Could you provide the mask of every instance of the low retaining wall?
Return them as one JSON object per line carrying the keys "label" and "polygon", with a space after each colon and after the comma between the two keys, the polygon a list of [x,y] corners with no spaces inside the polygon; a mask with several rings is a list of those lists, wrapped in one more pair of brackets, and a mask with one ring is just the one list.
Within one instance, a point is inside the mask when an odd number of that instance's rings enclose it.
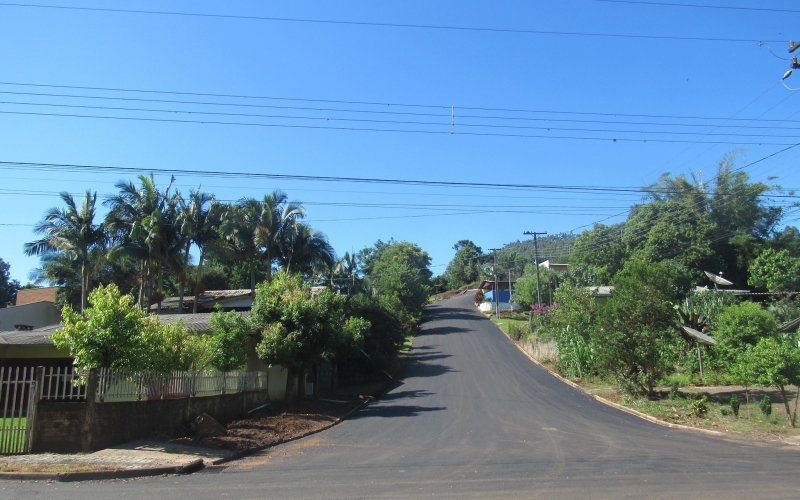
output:
{"label": "low retaining wall", "polygon": [[31,453],[54,452],[64,453],[89,452],[130,441],[155,435],[172,436],[186,430],[200,414],[206,413],[223,422],[233,419],[271,400],[283,400],[288,371],[280,367],[271,367],[267,387],[263,389],[222,395],[195,397],[184,397],[146,401],[96,402],[98,372],[94,369],[89,375],[84,394],[91,395],[86,400],[78,401],[41,399],[37,403],[33,421]]}
{"label": "low retaining wall", "polygon": [[522,349],[538,361],[542,359],[557,359],[559,355],[557,343],[555,339],[534,339],[530,340],[525,340],[518,342]]}

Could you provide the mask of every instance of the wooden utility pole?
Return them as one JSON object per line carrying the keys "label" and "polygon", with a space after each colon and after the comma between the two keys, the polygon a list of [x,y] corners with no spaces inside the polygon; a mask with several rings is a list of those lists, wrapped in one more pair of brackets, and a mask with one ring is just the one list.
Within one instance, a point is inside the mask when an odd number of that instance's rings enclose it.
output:
{"label": "wooden utility pole", "polygon": [[499,320],[500,315],[499,314],[499,297],[498,288],[497,265],[497,249],[490,249],[493,253],[494,265],[493,263],[494,283],[494,288],[493,292],[496,312],[496,316]]}
{"label": "wooden utility pole", "polygon": [[540,309],[542,305],[541,295],[540,276],[538,258],[538,252],[537,235],[547,235],[547,232],[526,231],[522,234],[527,235],[533,235],[534,239],[535,256],[535,260],[537,283],[537,298]]}

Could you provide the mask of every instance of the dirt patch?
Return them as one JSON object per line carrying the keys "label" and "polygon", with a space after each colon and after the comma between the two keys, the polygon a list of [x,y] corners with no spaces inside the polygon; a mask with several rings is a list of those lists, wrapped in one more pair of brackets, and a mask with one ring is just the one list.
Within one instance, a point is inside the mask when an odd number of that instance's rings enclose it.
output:
{"label": "dirt patch", "polygon": [[330,426],[343,416],[364,402],[366,397],[340,397],[336,399],[345,403],[335,403],[324,401],[302,400],[286,405],[279,403],[273,404],[273,410],[264,412],[251,417],[232,421],[225,426],[228,432],[227,436],[205,437],[193,435],[172,439],[171,443],[199,446],[216,449],[224,449],[238,451],[250,448],[265,447],[281,443]]}
{"label": "dirt patch", "polygon": [[61,464],[38,464],[14,463],[0,464],[0,472],[13,473],[59,473],[107,471],[117,470],[122,468],[122,464],[113,464],[79,463]]}

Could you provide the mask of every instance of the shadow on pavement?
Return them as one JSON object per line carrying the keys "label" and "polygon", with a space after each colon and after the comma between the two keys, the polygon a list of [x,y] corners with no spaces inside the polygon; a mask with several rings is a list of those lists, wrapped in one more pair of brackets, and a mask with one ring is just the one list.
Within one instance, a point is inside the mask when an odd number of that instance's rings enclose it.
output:
{"label": "shadow on pavement", "polygon": [[463,333],[471,331],[467,328],[456,327],[450,326],[440,326],[442,327],[426,328],[421,330],[417,337],[420,337],[430,335],[445,335],[455,333]]}
{"label": "shadow on pavement", "polygon": [[376,404],[365,407],[354,414],[349,418],[352,420],[371,417],[389,418],[400,417],[412,417],[425,413],[446,410],[446,407],[426,407],[415,405],[394,405],[382,404],[379,400]]}
{"label": "shadow on pavement", "polygon": [[424,397],[435,394],[431,392],[426,390],[409,390],[407,391],[400,391],[395,393],[385,394],[379,398],[382,401],[392,401],[406,398],[410,398],[412,399],[417,398]]}

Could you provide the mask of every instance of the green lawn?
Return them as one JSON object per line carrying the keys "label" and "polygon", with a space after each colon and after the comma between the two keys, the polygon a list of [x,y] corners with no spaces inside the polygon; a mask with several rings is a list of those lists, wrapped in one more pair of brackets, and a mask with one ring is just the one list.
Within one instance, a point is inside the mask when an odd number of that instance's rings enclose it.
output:
{"label": "green lawn", "polygon": [[0,418],[0,453],[18,453],[23,451],[25,439],[25,430],[27,423],[27,419],[23,417],[21,418]]}
{"label": "green lawn", "polygon": [[509,326],[515,326],[517,327],[522,326],[526,326],[528,322],[527,320],[519,320],[506,318],[502,318],[498,319],[494,317],[490,318],[494,323],[499,324],[501,329],[507,334],[509,334]]}

